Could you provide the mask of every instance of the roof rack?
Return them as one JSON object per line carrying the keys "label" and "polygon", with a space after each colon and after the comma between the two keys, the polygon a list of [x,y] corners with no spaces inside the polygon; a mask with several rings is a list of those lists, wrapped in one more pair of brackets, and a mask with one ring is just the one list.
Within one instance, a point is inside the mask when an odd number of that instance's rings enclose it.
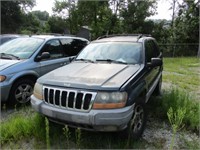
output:
{"label": "roof rack", "polygon": [[110,35],[104,35],[97,38],[97,40],[104,38],[106,38],[118,36],[137,36],[137,38],[138,40],[143,37],[151,37],[151,35],[149,34],[114,34]]}

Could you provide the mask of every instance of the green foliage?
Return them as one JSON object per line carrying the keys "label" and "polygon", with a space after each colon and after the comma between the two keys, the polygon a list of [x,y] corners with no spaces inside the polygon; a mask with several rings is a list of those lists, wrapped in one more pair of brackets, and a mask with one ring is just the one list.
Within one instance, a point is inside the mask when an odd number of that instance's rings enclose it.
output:
{"label": "green foliage", "polygon": [[200,111],[199,102],[195,101],[194,98],[185,91],[183,90],[181,90],[175,87],[170,88],[172,89],[163,92],[162,99],[155,99],[155,101],[152,100],[149,105],[153,105],[154,109],[153,109],[155,114],[158,115],[159,118],[167,118],[167,113],[170,108],[170,107],[174,110],[176,111],[177,110],[180,108],[182,108],[186,109],[186,112],[184,117],[182,121],[186,128],[188,128],[192,130],[198,131],[199,129],[200,118],[199,117]]}
{"label": "green foliage", "polygon": [[[173,22],[173,24],[171,28],[170,29],[170,34],[169,41],[174,45],[171,49],[172,53],[173,51],[173,56],[193,56],[197,54],[199,42],[199,2],[194,0],[192,1],[183,1],[182,3],[178,3],[178,7],[177,11],[178,13],[174,15],[176,16]],[[176,43],[185,44],[183,48],[183,46],[177,46],[175,45]],[[190,44],[191,42],[191,46]]]}
{"label": "green foliage", "polygon": [[36,16],[31,13],[27,13],[29,14],[24,14],[23,19],[23,24],[20,29],[21,34],[22,33],[25,32],[33,34],[39,32],[41,32],[41,26],[40,22],[37,18]]}
{"label": "green foliage", "polygon": [[46,11],[32,11],[31,13],[35,16],[36,16],[38,20],[43,21],[47,21],[49,18],[49,13]]}
{"label": "green foliage", "polygon": [[78,147],[80,149],[82,139],[81,135],[81,131],[80,128],[77,128],[75,132],[76,142],[77,149]]}
{"label": "green foliage", "polygon": [[1,1],[1,33],[17,32],[18,28],[22,22],[22,13],[18,2],[16,1]]}
{"label": "green foliage", "polygon": [[63,129],[63,133],[66,138],[67,149],[68,148],[70,148],[69,145],[70,147],[70,143],[71,133],[68,126],[66,124],[65,127]]}
{"label": "green foliage", "polygon": [[59,17],[53,16],[49,18],[48,22],[50,31],[53,33],[62,33],[60,34],[64,33],[65,28],[69,26],[67,25],[66,21]]}
{"label": "green foliage", "polygon": [[173,110],[172,107],[170,107],[167,113],[168,118],[170,123],[172,127],[173,133],[171,141],[170,150],[172,150],[174,146],[174,143],[176,132],[182,128],[183,126],[182,122],[186,112],[186,106],[182,107],[184,108],[179,107],[177,110]]}
{"label": "green foliage", "polygon": [[[145,21],[146,18],[154,14],[155,14],[156,8],[156,2],[155,0],[147,1],[129,0],[124,4],[123,8],[120,13],[122,18],[123,18],[123,26],[124,32],[129,33],[151,33],[153,26],[150,21]],[[150,32],[149,30],[150,28]]]}
{"label": "green foliage", "polygon": [[0,127],[1,135],[0,133],[0,138],[1,144],[5,143],[11,140],[16,141],[17,141],[22,138],[27,137],[27,138],[33,136],[39,139],[44,140],[45,131],[44,128],[44,118],[37,114],[35,114],[31,116],[29,115],[25,117],[24,115],[22,118],[22,114],[15,114],[5,122],[1,122]]}
{"label": "green foliage", "polygon": [[198,92],[200,84],[199,71],[200,64],[200,60],[199,58],[191,57],[182,57],[178,58],[164,58],[164,70],[163,81],[167,83],[177,85],[178,87],[182,89],[186,89],[187,91],[188,92],[193,94],[195,99],[197,99],[196,97]]}
{"label": "green foliage", "polygon": [[27,0],[19,1],[21,0],[18,0],[14,1],[1,1],[1,33],[15,33],[19,32],[21,26],[23,26],[24,20],[25,12],[27,8],[32,8],[35,4],[35,0]]}
{"label": "green foliage", "polygon": [[46,137],[46,145],[47,149],[50,149],[50,142],[49,129],[49,121],[45,116],[45,123]]}

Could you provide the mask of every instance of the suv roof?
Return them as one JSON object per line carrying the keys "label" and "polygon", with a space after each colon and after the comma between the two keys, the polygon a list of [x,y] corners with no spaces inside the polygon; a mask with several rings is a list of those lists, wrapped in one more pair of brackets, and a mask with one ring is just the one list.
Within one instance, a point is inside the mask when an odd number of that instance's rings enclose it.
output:
{"label": "suv roof", "polygon": [[137,42],[140,38],[145,37],[151,37],[151,35],[141,34],[118,34],[114,35],[105,35],[98,38],[97,39],[95,42],[98,41],[102,41],[100,42],[105,41],[126,41]]}

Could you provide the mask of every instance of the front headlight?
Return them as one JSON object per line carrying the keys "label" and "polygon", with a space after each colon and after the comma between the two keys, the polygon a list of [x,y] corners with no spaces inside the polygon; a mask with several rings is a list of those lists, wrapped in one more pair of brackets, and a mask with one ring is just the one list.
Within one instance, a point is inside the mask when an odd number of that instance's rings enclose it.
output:
{"label": "front headlight", "polygon": [[99,92],[96,97],[95,101],[93,105],[93,109],[104,109],[117,108],[121,108],[125,106],[127,100],[127,96],[128,97],[126,92]]}
{"label": "front headlight", "polygon": [[43,98],[42,94],[43,86],[42,84],[38,83],[36,83],[34,87],[34,90],[33,95],[37,98],[42,100]]}
{"label": "front headlight", "polygon": [[6,76],[2,75],[0,75],[0,82],[2,82],[6,80]]}

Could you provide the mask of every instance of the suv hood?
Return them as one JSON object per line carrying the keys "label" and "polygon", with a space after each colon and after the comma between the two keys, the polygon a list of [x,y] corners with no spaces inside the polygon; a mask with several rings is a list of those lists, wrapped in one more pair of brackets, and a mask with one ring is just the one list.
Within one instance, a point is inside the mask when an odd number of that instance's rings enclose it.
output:
{"label": "suv hood", "polygon": [[7,68],[8,67],[20,62],[20,60],[10,60],[4,59],[0,59],[0,71],[1,71]]}
{"label": "suv hood", "polygon": [[117,90],[132,76],[139,70],[140,66],[141,65],[124,65],[122,64],[96,63],[73,62],[70,64],[55,70],[47,74],[40,78],[39,78],[38,82],[44,84],[48,83],[48,85],[62,86],[72,88],[76,88],[98,90]]}

